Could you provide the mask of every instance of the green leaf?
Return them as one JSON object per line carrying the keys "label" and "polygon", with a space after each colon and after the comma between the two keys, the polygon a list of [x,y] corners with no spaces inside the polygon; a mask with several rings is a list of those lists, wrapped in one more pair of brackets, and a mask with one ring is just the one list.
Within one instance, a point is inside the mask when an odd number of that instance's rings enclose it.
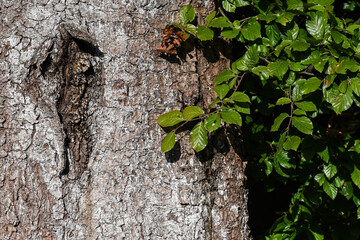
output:
{"label": "green leaf", "polygon": [[286,1],[287,3],[287,10],[302,10],[303,8],[303,4],[302,0],[288,0]]}
{"label": "green leaf", "polygon": [[301,87],[300,93],[303,95],[316,91],[320,86],[322,82],[323,81],[316,77],[312,77],[312,78],[307,79]]}
{"label": "green leaf", "polygon": [[234,92],[231,97],[231,99],[237,102],[246,102],[250,103],[250,98],[245,93],[241,92]]}
{"label": "green leaf", "polygon": [[214,12],[216,11],[212,12],[206,16],[205,21],[205,22],[208,26],[209,24],[214,17],[216,16],[216,12]]}
{"label": "green leaf", "polygon": [[[298,26],[296,22],[291,22],[293,23],[285,27],[289,30],[286,30],[285,35],[286,33],[286,35],[289,39],[290,40],[294,40],[292,41],[296,40],[300,32],[300,28]],[[306,39],[305,37],[304,39]]]}
{"label": "green leaf", "polygon": [[237,7],[241,7],[246,6],[251,4],[247,1],[245,0],[244,0],[231,0],[232,3]]}
{"label": "green leaf", "polygon": [[294,51],[306,51],[311,45],[311,44],[306,42],[305,40],[301,39],[302,40],[297,40],[293,42],[290,46],[293,50]]}
{"label": "green leaf", "polygon": [[293,101],[296,101],[294,102],[301,100],[302,98],[301,90],[303,86],[306,81],[305,79],[299,79],[295,81],[295,87],[293,89],[291,97],[292,97]]}
{"label": "green leaf", "polygon": [[197,36],[201,41],[205,41],[210,40],[213,38],[214,34],[214,33],[211,29],[204,26],[199,26],[196,31]]}
{"label": "green leaf", "polygon": [[283,25],[284,26],[288,25],[286,24],[290,22],[291,22],[293,18],[295,15],[294,13],[290,12],[282,11],[280,15],[278,14],[279,15],[275,21]]}
{"label": "green leaf", "polygon": [[194,35],[196,35],[196,26],[192,24],[186,24],[184,28],[185,30],[193,34]]}
{"label": "green leaf", "polygon": [[333,4],[335,0],[308,0],[308,3],[318,4],[324,6],[325,6]]}
{"label": "green leaf", "polygon": [[292,125],[300,131],[306,134],[307,134],[311,135],[313,130],[313,125],[310,119],[304,116],[294,116],[292,119]]}
{"label": "green leaf", "polygon": [[261,80],[265,80],[269,78],[270,77],[270,73],[267,67],[265,66],[256,66],[258,67],[254,67],[252,70],[253,73],[259,76]]}
{"label": "green leaf", "polygon": [[273,132],[278,130],[282,122],[288,117],[289,117],[289,114],[285,113],[281,113],[274,121],[274,123],[271,128],[271,132]]}
{"label": "green leaf", "polygon": [[345,37],[344,35],[339,32],[335,30],[331,30],[331,35],[336,44],[340,44],[343,40]]}
{"label": "green leaf", "polygon": [[327,88],[332,85],[332,84],[334,81],[337,75],[327,75],[325,79],[326,88]]}
{"label": "green leaf", "polygon": [[348,182],[345,182],[342,187],[341,192],[341,194],[349,200],[353,195],[353,189],[352,184],[349,180]]}
{"label": "green leaf", "polygon": [[253,47],[249,47],[249,48],[242,58],[236,61],[237,63],[237,68],[242,71],[245,71],[249,69],[250,68],[254,67],[257,63],[259,59],[259,54],[255,46],[251,46]]}
{"label": "green leaf", "polygon": [[161,143],[161,151],[163,152],[167,152],[171,150],[173,148],[175,144],[175,134],[174,132],[170,132],[163,140]]}
{"label": "green leaf", "polygon": [[336,175],[337,171],[337,167],[334,165],[330,163],[327,165],[323,165],[323,171],[325,175],[329,180],[334,176]]}
{"label": "green leaf", "polygon": [[333,200],[336,198],[338,190],[337,189],[334,185],[329,183],[330,182],[325,181],[323,185],[323,189],[328,196]]}
{"label": "green leaf", "polygon": [[360,78],[352,78],[350,84],[351,87],[353,91],[356,95],[360,97]]}
{"label": "green leaf", "polygon": [[202,121],[198,123],[197,123],[191,131],[190,134],[190,141],[193,148],[196,152],[199,152],[203,150],[207,145],[208,144],[208,140],[207,131],[205,127],[205,125]]}
{"label": "green leaf", "polygon": [[287,152],[282,150],[282,151],[279,152],[276,156],[276,160],[281,166],[282,167],[287,169],[291,168],[295,168],[295,165],[292,164],[288,161],[290,161],[290,157],[289,157]]}
{"label": "green leaf", "polygon": [[303,115],[306,116],[306,112],[298,108],[294,110],[293,114],[295,115],[299,115],[299,116]]}
{"label": "green leaf", "polygon": [[286,73],[288,69],[288,62],[284,61],[275,61],[277,62],[269,63],[268,65],[268,69],[269,69],[271,74],[274,76],[278,77],[280,79],[284,78],[283,77]]}
{"label": "green leaf", "polygon": [[296,151],[299,146],[301,142],[301,138],[297,136],[291,136],[288,138],[287,139],[283,145],[283,148],[286,150],[292,150]]}
{"label": "green leaf", "polygon": [[238,113],[250,114],[250,108],[248,103],[244,103],[240,102],[241,103],[236,103],[234,106],[236,111],[240,112]]}
{"label": "green leaf", "polygon": [[265,172],[267,176],[270,175],[273,169],[273,166],[271,162],[267,160],[264,161],[266,166]]}
{"label": "green leaf", "polygon": [[324,174],[320,173],[316,175],[315,174],[314,180],[321,186],[323,185],[326,179]]}
{"label": "green leaf", "polygon": [[190,5],[186,5],[180,10],[180,14],[179,19],[180,17],[180,22],[183,26],[184,25],[189,22],[192,22],[195,18],[195,12],[194,8]]}
{"label": "green leaf", "polygon": [[300,102],[295,102],[295,105],[301,109],[305,111],[317,111],[317,107],[316,106],[313,102],[309,101],[304,101]]}
{"label": "green leaf", "polygon": [[334,182],[334,184],[337,188],[341,188],[343,185],[345,181],[345,180],[341,178],[338,176],[334,179],[333,184]]}
{"label": "green leaf", "polygon": [[183,112],[183,116],[186,120],[190,120],[194,118],[204,114],[204,113],[203,109],[197,106],[189,106],[185,108]]}
{"label": "green leaf", "polygon": [[291,103],[291,99],[286,97],[282,97],[278,99],[276,103],[276,105],[285,105]]}
{"label": "green leaf", "polygon": [[321,56],[319,57],[314,59],[314,60],[313,64],[316,70],[320,72],[322,72],[329,58],[328,56]]}
{"label": "green leaf", "polygon": [[327,145],[324,150],[320,152],[317,152],[317,153],[320,157],[320,158],[326,162],[327,163],[328,163],[330,158],[330,155],[329,150]]}
{"label": "green leaf", "polygon": [[360,207],[358,207],[357,212],[357,218],[359,221],[360,217]]}
{"label": "green leaf", "polygon": [[228,123],[231,124],[236,124],[240,126],[242,125],[242,119],[240,114],[234,110],[230,109],[226,109],[222,111],[221,110],[220,114],[223,120]]}
{"label": "green leaf", "polygon": [[275,46],[277,44],[281,37],[281,33],[279,29],[276,24],[271,24],[273,25],[265,25],[266,35],[268,37],[271,46]]}
{"label": "green leaf", "polygon": [[354,164],[354,169],[352,173],[351,174],[351,178],[354,184],[359,188],[360,188],[360,171]]}
{"label": "green leaf", "polygon": [[224,82],[234,77],[235,77],[235,75],[233,71],[229,70],[226,70],[224,71],[218,75],[217,76],[214,81],[214,83],[219,84]]}
{"label": "green leaf", "polygon": [[252,41],[256,39],[261,37],[261,27],[259,23],[259,22],[256,21],[256,18],[252,17],[247,23],[241,30],[242,34],[243,34],[244,38],[250,41]]}
{"label": "green leaf", "polygon": [[249,68],[251,68],[255,66],[258,62],[259,58],[259,54],[255,46],[251,46],[253,47],[249,47],[249,48],[243,57],[244,64]]}
{"label": "green leaf", "polygon": [[157,120],[158,124],[162,127],[168,127],[173,126],[185,120],[181,112],[177,110],[173,110],[160,116]]}
{"label": "green leaf", "polygon": [[209,106],[208,108],[211,108],[217,104],[221,102],[222,101],[218,98],[216,98]]}
{"label": "green leaf", "polygon": [[209,26],[212,27],[218,28],[227,27],[232,27],[231,22],[230,24],[228,18],[224,17],[218,17],[213,19],[209,22]]}
{"label": "green leaf", "polygon": [[222,5],[225,11],[230,12],[235,12],[236,8],[236,6],[232,4],[228,1],[227,0],[223,0],[222,3]]}
{"label": "green leaf", "polygon": [[316,12],[311,12],[309,13],[310,17],[310,19],[306,21],[306,27],[310,35],[312,35],[315,39],[320,40],[322,40],[327,26],[328,25],[327,22],[328,21],[323,12],[318,11]]}
{"label": "green leaf", "polygon": [[338,114],[350,108],[353,102],[353,96],[351,87],[348,87],[348,88],[345,94],[340,93],[339,95],[332,99],[330,103],[331,103],[333,107],[335,112]]}
{"label": "green leaf", "polygon": [[257,17],[260,19],[258,20],[266,21],[268,23],[276,19],[277,19],[277,15],[273,13],[269,13],[265,15],[263,14],[259,14]]}
{"label": "green leaf", "polygon": [[226,96],[230,89],[228,85],[226,84],[220,84],[222,85],[217,85],[213,87],[214,91],[216,92],[220,99],[222,99]]}
{"label": "green leaf", "polygon": [[345,80],[341,82],[339,86],[339,88],[338,88],[341,93],[345,93],[347,89],[348,83],[348,82],[349,81]]}
{"label": "green leaf", "polygon": [[319,227],[315,225],[316,226],[311,226],[311,228],[309,230],[312,234],[315,240],[322,240],[324,239],[324,235]]}
{"label": "green leaf", "polygon": [[305,69],[306,67],[307,66],[303,65],[299,62],[289,62],[289,68],[293,71],[300,71]]}
{"label": "green leaf", "polygon": [[278,58],[280,54],[284,47],[285,47],[291,44],[293,42],[290,40],[283,40],[280,44],[276,46],[275,51],[274,55],[275,54]]}
{"label": "green leaf", "polygon": [[210,116],[205,119],[205,125],[208,131],[211,132],[215,131],[216,130],[220,127],[221,123],[221,119],[219,115],[220,114],[211,114]]}
{"label": "green leaf", "polygon": [[228,28],[224,29],[221,33],[222,36],[226,38],[231,39],[235,38],[240,32],[240,30],[235,28]]}

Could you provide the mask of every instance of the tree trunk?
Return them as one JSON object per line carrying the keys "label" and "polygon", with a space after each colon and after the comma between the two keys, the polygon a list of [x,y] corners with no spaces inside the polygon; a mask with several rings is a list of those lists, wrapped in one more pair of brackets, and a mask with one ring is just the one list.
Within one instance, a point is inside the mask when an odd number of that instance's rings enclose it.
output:
{"label": "tree trunk", "polygon": [[[161,154],[159,145],[164,132],[155,122],[159,115],[171,109],[178,109],[190,104],[205,105],[211,100],[211,94],[206,93],[215,74],[222,70],[227,63],[224,59],[215,64],[209,64],[199,49],[194,50],[184,57],[163,58],[155,50],[161,41],[163,28],[172,21],[176,21],[179,9],[191,1],[141,0],[137,1],[81,0],[41,0],[35,1],[2,1],[0,8],[1,23],[0,38],[1,43],[0,62],[1,73],[0,114],[0,191],[0,239],[249,239],[247,224],[247,193],[244,187],[244,164],[236,152],[236,148],[222,145],[232,136],[221,134],[214,141],[215,155],[210,148],[196,156],[190,146],[187,134],[178,141],[176,149],[167,154]],[[213,8],[212,2],[208,0],[194,5],[200,14],[198,21]]]}

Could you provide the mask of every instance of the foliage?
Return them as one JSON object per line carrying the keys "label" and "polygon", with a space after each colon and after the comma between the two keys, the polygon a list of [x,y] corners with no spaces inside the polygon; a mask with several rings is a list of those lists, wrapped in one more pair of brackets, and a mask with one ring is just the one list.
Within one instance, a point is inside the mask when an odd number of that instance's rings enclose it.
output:
{"label": "foliage", "polygon": [[294,191],[287,211],[283,212],[267,233],[265,239],[357,239],[360,235],[358,220],[360,216],[360,142],[359,127],[360,87],[360,26],[351,18],[339,18],[336,13],[339,7],[345,14],[353,12],[358,6],[357,1],[313,0],[302,1],[298,0],[269,1],[221,0],[221,8],[205,17],[205,25],[194,26],[195,12],[191,6],[185,6],[180,13],[180,23],[172,24],[187,34],[192,35],[201,41],[208,41],[214,38],[222,38],[242,45],[238,51],[239,58],[233,60],[231,68],[220,73],[214,80],[214,90],[218,97],[204,110],[196,106],[188,106],[181,112],[177,110],[166,113],[159,117],[158,122],[161,126],[171,130],[163,140],[161,147],[164,152],[169,151],[175,144],[175,133],[186,124],[194,122],[190,135],[191,144],[196,152],[202,151],[208,143],[208,138],[215,131],[232,123],[242,127],[243,137],[250,170],[248,172],[267,182],[269,192],[280,183],[296,182],[298,187]]}

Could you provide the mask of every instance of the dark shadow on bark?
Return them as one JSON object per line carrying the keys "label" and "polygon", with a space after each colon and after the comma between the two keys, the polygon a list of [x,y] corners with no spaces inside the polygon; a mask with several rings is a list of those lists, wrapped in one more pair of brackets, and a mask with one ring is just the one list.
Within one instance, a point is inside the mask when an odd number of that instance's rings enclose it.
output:
{"label": "dark shadow on bark", "polygon": [[165,157],[168,163],[174,163],[180,160],[181,154],[181,147],[179,142],[178,140],[175,144],[175,146],[169,151],[165,153]]}

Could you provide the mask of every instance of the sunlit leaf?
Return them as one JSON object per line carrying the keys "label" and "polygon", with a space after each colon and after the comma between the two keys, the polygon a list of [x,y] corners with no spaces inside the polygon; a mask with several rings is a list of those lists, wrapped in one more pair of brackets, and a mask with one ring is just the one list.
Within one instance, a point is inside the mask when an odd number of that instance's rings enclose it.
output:
{"label": "sunlit leaf", "polygon": [[337,167],[334,165],[330,163],[327,165],[323,165],[323,171],[326,177],[330,180],[337,172]]}
{"label": "sunlit leaf", "polygon": [[242,34],[243,34],[244,38],[250,41],[252,41],[256,39],[261,37],[261,26],[257,20],[256,22],[256,18],[251,18],[245,25],[241,30]]}
{"label": "sunlit leaf", "polygon": [[204,113],[203,109],[197,106],[189,106],[185,108],[183,112],[183,116],[186,120],[190,120],[194,118],[204,114]]}
{"label": "sunlit leaf", "polygon": [[297,136],[290,136],[290,138],[289,136],[283,145],[283,148],[286,150],[294,150],[296,151],[299,146],[301,142],[301,138]]}
{"label": "sunlit leaf", "polygon": [[280,98],[277,100],[276,105],[285,105],[291,103],[291,99],[286,97],[281,97],[283,98]]}
{"label": "sunlit leaf", "polygon": [[221,110],[220,114],[223,120],[228,123],[231,124],[235,124],[241,126],[242,124],[242,120],[241,115],[236,111],[231,109],[227,109],[222,111]]}
{"label": "sunlit leaf", "polygon": [[237,102],[246,102],[250,103],[250,98],[245,93],[241,92],[234,92],[231,97],[231,99]]}
{"label": "sunlit leaf", "polygon": [[328,21],[323,12],[318,11],[316,12],[311,12],[309,13],[310,17],[310,19],[306,21],[306,27],[310,35],[311,35],[316,39],[320,40],[323,38],[326,26]]}
{"label": "sunlit leaf", "polygon": [[273,132],[278,130],[282,122],[288,117],[289,117],[289,114],[285,113],[281,113],[274,121],[274,123],[271,128],[271,132]]}
{"label": "sunlit leaf", "polygon": [[218,75],[217,76],[214,81],[214,83],[215,83],[219,84],[224,82],[234,77],[235,75],[233,71],[229,70],[226,70],[222,72]]}
{"label": "sunlit leaf", "polygon": [[212,40],[211,39],[213,38],[214,34],[214,33],[211,29],[206,27],[207,26],[199,26],[197,29],[196,33],[198,38],[202,41]]}
{"label": "sunlit leaf", "polygon": [[268,69],[269,69],[271,74],[274,76],[279,77],[277,78],[282,79],[286,72],[287,72],[288,68],[288,62],[284,61],[275,61],[277,62],[269,63],[268,65]]}
{"label": "sunlit leaf", "polygon": [[211,114],[210,116],[205,119],[205,125],[208,131],[211,132],[215,131],[216,130],[220,127],[221,123],[221,119],[219,115],[220,114]]}
{"label": "sunlit leaf", "polygon": [[200,152],[202,150],[207,146],[208,140],[207,131],[205,127],[205,125],[202,121],[200,122],[194,126],[190,133],[190,141],[193,148],[196,152]]}
{"label": "sunlit leaf", "polygon": [[310,119],[304,116],[294,116],[292,119],[292,125],[300,131],[306,134],[307,134],[311,135],[313,130],[313,125]]}
{"label": "sunlit leaf", "polygon": [[328,196],[332,199],[334,200],[336,198],[338,190],[337,189],[334,185],[329,183],[329,182],[325,180],[325,181],[323,185],[323,189]]}
{"label": "sunlit leaf", "polygon": [[160,116],[157,120],[158,124],[163,127],[168,127],[173,126],[185,120],[181,112],[177,110],[173,110]]}
{"label": "sunlit leaf", "polygon": [[230,27],[232,26],[228,19],[225,17],[218,17],[213,19],[209,22],[209,26],[217,28],[226,27]]}
{"label": "sunlit leaf", "polygon": [[295,102],[295,105],[301,109],[305,111],[317,111],[317,107],[316,106],[313,102],[309,101],[304,101],[300,102]]}
{"label": "sunlit leaf", "polygon": [[180,17],[180,22],[183,26],[184,25],[189,22],[192,22],[195,18],[195,12],[194,8],[190,5],[186,5],[180,10],[180,14],[179,19]]}
{"label": "sunlit leaf", "polygon": [[302,95],[310,93],[316,91],[320,86],[323,81],[317,78],[318,77],[313,77],[308,79],[307,79],[302,86],[300,90]]}
{"label": "sunlit leaf", "polygon": [[354,165],[354,169],[352,173],[351,174],[351,178],[354,184],[359,188],[360,188],[360,170],[355,166]]}
{"label": "sunlit leaf", "polygon": [[163,140],[161,143],[161,151],[163,152],[167,152],[171,150],[173,148],[175,144],[175,134],[174,132],[170,132]]}
{"label": "sunlit leaf", "polygon": [[222,99],[226,96],[230,89],[228,85],[226,84],[220,84],[222,85],[217,85],[213,87],[214,91],[218,94],[219,98]]}
{"label": "sunlit leaf", "polygon": [[314,180],[321,186],[323,185],[326,179],[324,174],[320,173],[316,175],[315,174]]}

